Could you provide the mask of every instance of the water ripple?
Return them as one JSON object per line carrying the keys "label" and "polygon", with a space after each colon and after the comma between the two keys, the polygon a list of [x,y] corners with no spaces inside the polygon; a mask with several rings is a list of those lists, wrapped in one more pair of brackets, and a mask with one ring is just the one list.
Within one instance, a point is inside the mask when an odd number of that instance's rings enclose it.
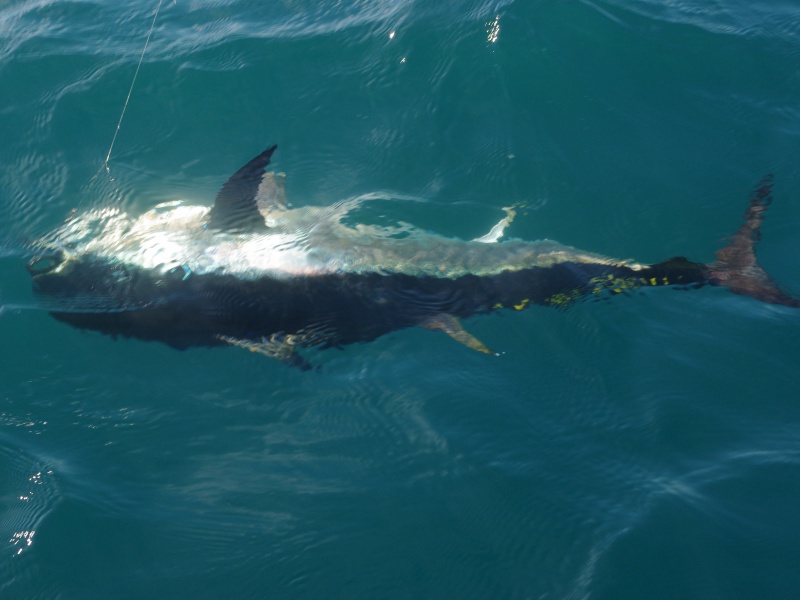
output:
{"label": "water ripple", "polygon": [[[0,434],[0,516],[0,536],[2,559],[0,563],[0,594],[6,586],[17,585],[19,580],[32,580],[38,567],[34,564],[24,557],[36,543],[39,529],[62,498],[59,482],[52,466],[30,455]],[[0,413],[0,427],[24,428],[34,432],[47,424],[27,421],[11,413]]]}
{"label": "water ripple", "polygon": [[683,0],[658,1],[654,0],[582,0],[584,4],[590,6],[605,16],[619,23],[624,21],[623,13],[632,13],[657,21],[696,27],[712,33],[748,37],[760,37],[775,40],[797,47],[800,43],[797,36],[800,23],[797,18],[796,6],[790,3],[778,4],[767,2],[734,3],[717,0],[710,2],[700,3]]}

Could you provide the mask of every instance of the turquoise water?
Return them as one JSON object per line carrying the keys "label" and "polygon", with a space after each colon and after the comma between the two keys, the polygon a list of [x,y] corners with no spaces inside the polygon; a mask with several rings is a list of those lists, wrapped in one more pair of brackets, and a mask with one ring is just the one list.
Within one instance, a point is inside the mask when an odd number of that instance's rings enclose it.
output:
{"label": "turquoise water", "polygon": [[706,287],[697,291],[654,289],[561,310],[542,307],[469,319],[466,328],[502,355],[487,358],[429,330],[403,330],[365,344],[311,354],[320,372],[306,373],[234,348],[185,350],[69,329],[36,305],[25,268],[27,241],[60,224],[70,211],[112,205],[136,212],[176,197],[207,204],[234,169],[274,142],[292,203],[323,205],[368,192],[423,198],[425,202],[387,201],[365,210],[365,218],[411,222],[448,235],[469,238],[485,234],[510,203],[524,206],[508,233],[522,239],[550,238],[602,254],[650,262],[678,254],[705,261],[738,226],[751,189],[765,173],[775,173],[775,197],[759,249],[760,261],[785,288],[800,296],[800,9],[791,3],[629,0],[555,1],[167,1],[160,12],[106,171],[104,162],[156,8],[154,1],[9,0],[0,7],[0,592],[2,598],[797,598],[800,594],[800,313]]}

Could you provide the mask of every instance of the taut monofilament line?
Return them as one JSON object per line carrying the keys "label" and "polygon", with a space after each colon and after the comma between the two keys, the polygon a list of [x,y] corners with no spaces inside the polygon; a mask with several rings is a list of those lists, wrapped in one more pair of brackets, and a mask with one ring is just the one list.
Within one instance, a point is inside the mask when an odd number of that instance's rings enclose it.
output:
{"label": "taut monofilament line", "polygon": [[136,80],[144,58],[157,18],[163,0],[159,0],[153,18],[147,37],[130,86],[125,102],[108,151],[104,164],[106,171],[109,172],[108,164],[114,144],[120,129],[127,107],[129,103]]}

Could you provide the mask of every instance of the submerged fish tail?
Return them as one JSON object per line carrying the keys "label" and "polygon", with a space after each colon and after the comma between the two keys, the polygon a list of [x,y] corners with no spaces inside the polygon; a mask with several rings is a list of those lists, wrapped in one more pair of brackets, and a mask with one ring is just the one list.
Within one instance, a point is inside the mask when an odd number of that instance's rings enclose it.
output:
{"label": "submerged fish tail", "polygon": [[781,290],[758,262],[756,257],[755,246],[761,236],[760,230],[767,208],[771,204],[773,179],[772,175],[767,175],[760,181],[752,195],[747,209],[743,218],[744,222],[732,236],[727,244],[716,253],[716,261],[708,265],[709,273],[709,281],[712,285],[728,287],[734,293],[751,297],[768,303],[800,308],[800,301]]}

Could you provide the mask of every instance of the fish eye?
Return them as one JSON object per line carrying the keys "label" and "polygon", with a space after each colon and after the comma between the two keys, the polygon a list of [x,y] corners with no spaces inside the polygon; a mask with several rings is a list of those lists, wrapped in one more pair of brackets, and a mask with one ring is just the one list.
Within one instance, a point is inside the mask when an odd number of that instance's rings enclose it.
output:
{"label": "fish eye", "polygon": [[37,275],[49,272],[61,265],[64,259],[64,254],[60,251],[54,251],[34,258],[28,263],[27,268],[31,275]]}

